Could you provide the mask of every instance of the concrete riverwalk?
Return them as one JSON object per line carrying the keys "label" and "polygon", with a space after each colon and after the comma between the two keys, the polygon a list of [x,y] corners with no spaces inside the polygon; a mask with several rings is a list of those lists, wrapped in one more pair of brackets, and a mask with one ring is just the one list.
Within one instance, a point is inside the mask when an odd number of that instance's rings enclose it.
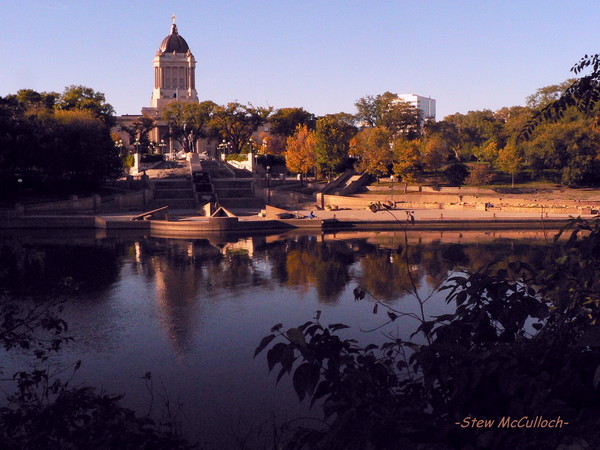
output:
{"label": "concrete riverwalk", "polygon": [[[308,218],[312,210],[300,209],[289,212],[293,218],[264,217],[242,210],[232,210],[233,217],[214,218],[203,216],[193,210],[170,210],[168,220],[133,220],[139,212],[130,212],[126,214],[25,216],[8,221],[0,221],[0,228],[39,229],[55,229],[91,228],[110,231],[126,230],[164,237],[192,236],[204,233],[223,232],[253,232],[301,229],[319,231],[350,230],[386,230],[401,229],[422,230],[477,230],[528,229],[532,230],[559,229],[572,217],[567,214],[547,214],[516,212],[497,212],[477,210],[402,209],[371,211],[366,209],[314,210],[315,219]],[[592,218],[596,216],[590,214],[580,216],[586,218]]]}

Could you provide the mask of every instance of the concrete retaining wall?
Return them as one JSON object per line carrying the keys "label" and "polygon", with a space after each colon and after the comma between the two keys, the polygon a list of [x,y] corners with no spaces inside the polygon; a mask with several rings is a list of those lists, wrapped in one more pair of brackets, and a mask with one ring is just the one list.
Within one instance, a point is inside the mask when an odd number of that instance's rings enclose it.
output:
{"label": "concrete retaining wall", "polygon": [[119,194],[103,199],[97,195],[85,198],[80,198],[73,196],[72,200],[28,205],[18,205],[16,209],[16,215],[54,215],[77,214],[92,214],[102,212],[127,211],[136,210],[144,210],[148,204],[153,198],[153,191],[149,189],[144,189],[130,194]]}
{"label": "concrete retaining wall", "polygon": [[[402,199],[394,202],[396,208],[405,209],[448,209],[471,210],[486,210],[486,204],[490,203],[504,212],[521,212],[577,215],[594,213],[597,209],[586,205],[579,207],[571,206],[549,205],[523,205],[523,199],[482,198],[471,196],[463,196],[461,201],[460,196],[446,195],[411,195],[402,197]],[[325,195],[323,202],[325,207],[329,206],[335,208],[367,208],[371,202],[381,200],[380,197],[369,195],[359,195],[351,197],[347,197],[332,195]],[[317,200],[320,201],[320,195]]]}

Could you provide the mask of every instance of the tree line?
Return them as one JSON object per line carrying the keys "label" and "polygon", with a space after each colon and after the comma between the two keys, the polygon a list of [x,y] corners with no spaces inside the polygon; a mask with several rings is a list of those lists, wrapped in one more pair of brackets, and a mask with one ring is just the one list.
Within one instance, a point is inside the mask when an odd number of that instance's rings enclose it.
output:
{"label": "tree line", "polygon": [[45,189],[50,186],[57,188],[66,186],[93,187],[107,179],[119,176],[122,170],[122,165],[110,135],[110,127],[115,124],[114,109],[105,100],[104,94],[82,86],[69,86],[60,94],[55,92],[41,93],[28,89],[21,90],[15,95],[0,97],[0,190],[6,194],[23,187]]}
{"label": "tree line", "polygon": [[[300,107],[286,108],[259,107],[232,102],[222,106],[210,101],[198,103],[173,102],[165,110],[162,117],[169,125],[169,135],[186,151],[192,150],[201,138],[224,143],[217,150],[224,153],[257,153],[285,155],[288,171],[330,177],[350,167],[377,176],[395,176],[407,185],[433,176],[437,184],[442,174],[449,184],[487,185],[500,172],[510,176],[513,184],[516,178],[550,180],[569,186],[596,185],[600,177],[600,131],[597,124],[598,109],[594,104],[584,109],[566,101],[552,121],[538,121],[533,128],[528,126],[547,111],[573,85],[574,79],[563,83],[541,88],[527,98],[526,105],[453,114],[437,122],[424,120],[417,109],[390,92],[362,97],[355,102],[356,114],[341,113],[318,116]],[[6,193],[22,184],[40,186],[81,185],[94,187],[107,179],[121,176],[122,166],[115,143],[120,138],[110,135],[110,128],[116,124],[115,111],[102,94],[84,86],[69,86],[62,93],[34,91],[26,88],[0,99],[0,181]],[[156,125],[154,119],[145,116],[123,127],[142,153],[150,152],[159,143],[150,141],[149,133]],[[263,131],[255,135],[262,125]]]}

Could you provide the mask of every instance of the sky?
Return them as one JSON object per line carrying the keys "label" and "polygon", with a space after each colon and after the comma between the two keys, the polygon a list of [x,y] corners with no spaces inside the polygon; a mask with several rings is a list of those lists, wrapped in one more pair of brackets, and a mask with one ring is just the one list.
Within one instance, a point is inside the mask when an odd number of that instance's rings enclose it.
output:
{"label": "sky", "polygon": [[525,104],[526,98],[539,88],[564,81],[572,76],[570,69],[583,55],[600,52],[600,34],[597,30],[600,1],[526,0],[512,1],[468,0],[345,0],[198,0],[194,1],[114,0],[0,0],[2,23],[0,31],[0,96],[16,93],[20,89],[62,92],[67,85],[85,85],[103,93],[118,114],[139,114],[142,107],[149,106],[153,85],[153,59],[163,39],[169,34],[174,13],[179,33],[188,43],[196,59],[196,86],[200,100],[212,100],[221,105],[233,101],[256,106],[301,107],[317,115],[341,112],[356,113],[355,102],[362,97],[388,91],[400,94],[412,93],[436,99],[438,120],[455,113]]}

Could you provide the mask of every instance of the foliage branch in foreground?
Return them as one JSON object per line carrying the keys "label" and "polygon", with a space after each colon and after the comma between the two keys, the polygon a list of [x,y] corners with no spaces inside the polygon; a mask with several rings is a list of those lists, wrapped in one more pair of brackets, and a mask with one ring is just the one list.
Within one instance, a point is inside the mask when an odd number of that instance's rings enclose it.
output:
{"label": "foliage branch in foreground", "polygon": [[[138,415],[133,411],[120,405],[121,395],[109,395],[89,386],[74,387],[70,385],[74,374],[79,369],[81,362],[77,361],[69,367],[56,366],[49,363],[49,354],[57,352],[73,338],[64,335],[68,329],[67,324],[60,316],[62,304],[57,300],[50,300],[33,302],[25,299],[15,300],[0,296],[0,345],[7,351],[19,350],[26,353],[31,353],[35,362],[31,368],[17,372],[12,377],[0,379],[5,383],[17,386],[14,390],[6,388],[10,392],[0,407],[0,436],[1,448],[6,450],[35,449],[53,450],[58,449],[104,448],[125,449],[186,449],[195,448],[188,443],[168,424],[156,423],[148,417]],[[61,379],[67,372],[72,373],[67,380]],[[148,381],[151,376],[148,372],[144,378]]]}
{"label": "foliage branch in foreground", "polygon": [[[299,399],[309,398],[311,407],[315,404],[323,408],[324,420],[321,427],[298,427],[285,448],[477,448],[533,448],[526,443],[535,442],[536,448],[554,448],[560,444],[599,447],[600,439],[597,424],[600,419],[600,332],[598,326],[600,298],[600,222],[573,219],[569,226],[559,233],[550,247],[548,268],[540,273],[521,262],[496,262],[475,273],[454,275],[442,289],[448,292],[447,301],[457,306],[453,313],[432,318],[412,313],[405,314],[376,299],[373,312],[386,310],[388,323],[394,322],[402,315],[418,320],[416,330],[408,341],[390,335],[383,345],[361,345],[354,339],[345,339],[347,325],[340,324],[322,325],[320,315],[300,326],[284,331],[280,323],[257,346],[255,356],[267,349],[268,370],[278,369],[277,381],[289,373]],[[569,424],[557,429],[493,427],[480,429],[460,427],[466,417],[499,421],[504,417],[519,419],[526,416],[530,418],[560,419]],[[369,299],[363,288],[356,287],[355,300]],[[416,293],[422,311],[425,302]]]}

